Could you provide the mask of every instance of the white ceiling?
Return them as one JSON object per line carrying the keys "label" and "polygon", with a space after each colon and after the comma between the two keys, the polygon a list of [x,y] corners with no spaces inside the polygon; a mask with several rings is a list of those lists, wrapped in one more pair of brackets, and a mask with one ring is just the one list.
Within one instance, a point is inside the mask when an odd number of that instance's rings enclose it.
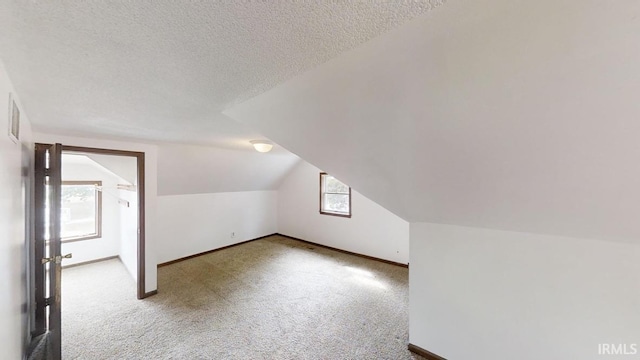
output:
{"label": "white ceiling", "polygon": [[0,9],[0,54],[32,123],[37,131],[82,135],[96,134],[131,138],[204,144],[235,148],[249,147],[247,140],[263,137],[258,132],[221,114],[225,108],[268,90],[277,84],[319,64],[441,4],[445,0],[417,1],[188,1],[146,1],[113,2],[93,1],[5,1]]}
{"label": "white ceiling", "polygon": [[300,160],[297,156],[285,151],[274,151],[267,154],[254,151],[240,151],[201,146],[173,145],[158,146],[158,196],[206,193],[277,190],[284,178]]}
{"label": "white ceiling", "polygon": [[227,115],[251,125],[302,158],[345,181],[366,196],[411,222],[430,222],[621,241],[640,241],[640,51],[640,2],[635,0],[602,3],[597,0],[552,2],[500,0],[476,0],[472,2],[451,2],[429,15],[410,22],[227,111]]}
{"label": "white ceiling", "polygon": [[132,184],[135,184],[137,166],[136,163],[136,158],[132,157],[94,154],[87,154],[71,152],[63,152],[62,157],[62,164],[63,180],[77,180],[75,179],[65,177],[65,165],[77,165],[87,167],[92,167],[102,172],[105,172],[119,179],[122,183],[128,182]]}
{"label": "white ceiling", "polygon": [[66,153],[62,154],[62,160],[61,160],[64,164],[81,165],[92,166],[96,166],[96,163],[90,159],[85,155],[73,154]]}

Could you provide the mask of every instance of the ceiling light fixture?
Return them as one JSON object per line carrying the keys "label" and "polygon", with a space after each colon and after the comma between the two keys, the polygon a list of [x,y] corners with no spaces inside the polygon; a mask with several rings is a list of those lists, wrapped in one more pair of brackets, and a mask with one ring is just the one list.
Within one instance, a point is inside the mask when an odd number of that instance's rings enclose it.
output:
{"label": "ceiling light fixture", "polygon": [[259,152],[264,153],[271,151],[273,147],[273,143],[269,141],[263,140],[253,140],[249,142],[254,146],[255,150]]}

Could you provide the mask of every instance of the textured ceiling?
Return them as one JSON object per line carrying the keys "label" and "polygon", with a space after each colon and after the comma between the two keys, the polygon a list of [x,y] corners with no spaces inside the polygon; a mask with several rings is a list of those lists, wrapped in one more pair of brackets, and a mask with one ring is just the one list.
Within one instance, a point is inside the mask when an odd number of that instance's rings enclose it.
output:
{"label": "textured ceiling", "polygon": [[246,140],[262,136],[253,130],[221,114],[222,110],[265,91],[282,82],[441,4],[443,0],[425,1],[204,1],[197,2],[157,1],[96,2],[74,1],[5,1],[0,10],[0,54],[32,123],[37,130],[75,134],[98,134],[153,140],[164,140],[233,147],[248,147]]}

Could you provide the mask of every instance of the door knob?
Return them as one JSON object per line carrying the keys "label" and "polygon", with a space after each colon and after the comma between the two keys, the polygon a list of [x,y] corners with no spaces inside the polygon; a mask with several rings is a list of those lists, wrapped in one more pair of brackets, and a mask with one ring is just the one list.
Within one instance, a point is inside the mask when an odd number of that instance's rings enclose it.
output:
{"label": "door knob", "polygon": [[67,258],[72,258],[72,253],[68,253],[70,254],[62,255],[58,255],[54,257],[48,258],[42,258],[41,261],[42,264],[45,264],[49,262],[53,262],[57,264],[59,264],[63,261],[61,260]]}
{"label": "door knob", "polygon": [[63,259],[67,259],[72,258],[72,253],[68,253],[70,254],[62,255],[63,256],[60,255],[56,256],[56,261],[55,259],[56,264],[61,264],[61,263]]}

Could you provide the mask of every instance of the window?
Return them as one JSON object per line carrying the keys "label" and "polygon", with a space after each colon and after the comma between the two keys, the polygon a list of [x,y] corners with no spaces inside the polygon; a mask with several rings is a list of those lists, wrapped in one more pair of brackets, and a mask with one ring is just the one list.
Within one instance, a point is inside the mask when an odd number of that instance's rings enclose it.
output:
{"label": "window", "polygon": [[351,217],[351,188],[327,173],[320,173],[320,213],[322,214],[346,217]]}
{"label": "window", "polygon": [[63,181],[61,191],[62,204],[61,205],[61,235],[62,241],[74,241],[92,239],[101,237],[101,221],[102,193],[98,190],[102,185],[102,181]]}

